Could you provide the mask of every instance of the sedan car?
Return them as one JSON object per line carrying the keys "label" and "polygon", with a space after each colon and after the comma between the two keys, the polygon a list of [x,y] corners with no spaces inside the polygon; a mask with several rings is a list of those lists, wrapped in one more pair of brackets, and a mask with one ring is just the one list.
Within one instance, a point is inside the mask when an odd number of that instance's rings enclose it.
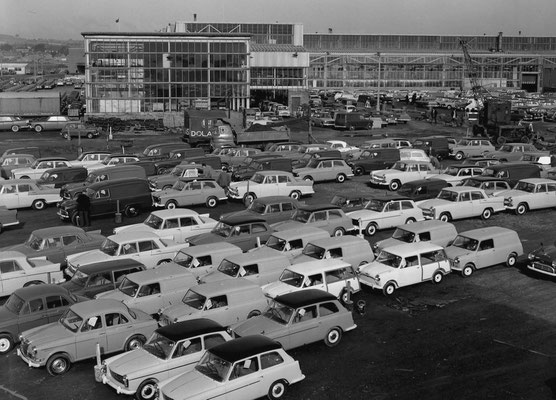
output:
{"label": "sedan car", "polygon": [[531,210],[546,208],[552,208],[556,207],[556,181],[549,179],[537,178],[521,179],[512,190],[508,190],[496,193],[495,196],[504,200],[505,209],[513,211],[516,215],[522,215]]}
{"label": "sedan car", "polygon": [[107,359],[102,363],[101,376],[102,383],[106,384],[115,389],[118,394],[134,395],[139,400],[151,400],[156,398],[156,384],[192,370],[205,352],[215,346],[226,342],[232,339],[225,327],[208,319],[195,319],[190,321],[180,322],[163,327],[157,329],[143,347]]}
{"label": "sedan car", "polygon": [[44,187],[36,183],[36,181],[27,179],[13,179],[9,180],[0,181],[0,205],[10,209],[26,208],[31,207],[37,210],[43,210],[49,204],[55,204],[61,200],[60,189]]}
{"label": "sedan car", "polygon": [[89,126],[82,123],[69,123],[61,130],[60,135],[65,139],[71,140],[73,138],[85,138],[92,139],[100,136],[100,130],[94,126]]}
{"label": "sedan car", "polygon": [[75,304],[70,307],[57,322],[52,323],[25,331],[21,335],[21,344],[17,351],[19,357],[30,367],[38,368],[45,366],[50,375],[60,375],[66,373],[75,362],[95,357],[97,344],[99,344],[101,354],[108,354],[120,351],[128,351],[141,347],[152,334],[157,326],[156,321],[147,314],[139,310],[129,308],[118,300],[104,299],[98,299]]}
{"label": "sedan car", "polygon": [[69,162],[66,158],[60,157],[51,157],[47,158],[40,158],[34,161],[29,167],[25,168],[17,168],[12,170],[12,179],[39,179],[46,170],[54,168],[67,167],[71,166]]}
{"label": "sedan car", "polygon": [[352,314],[344,307],[334,295],[318,289],[308,289],[308,290],[289,293],[274,298],[262,315],[251,318],[243,322],[236,324],[231,327],[235,337],[241,337],[256,334],[263,334],[267,337],[278,342],[287,350],[322,340],[329,347],[333,347],[339,344],[343,333],[354,329],[358,326],[354,322]]}
{"label": "sedan car", "polygon": [[0,355],[10,352],[19,341],[19,334],[23,331],[39,326],[57,321],[64,312],[72,305],[78,302],[88,300],[87,298],[76,296],[67,290],[55,284],[44,284],[42,285],[34,285],[18,289],[12,293],[3,306],[0,306]]}
{"label": "sedan car", "polygon": [[499,192],[512,189],[507,179],[495,177],[485,176],[475,176],[466,179],[462,182],[462,186],[466,186],[478,188],[482,189],[489,195],[493,195]]}
{"label": "sedan car", "polygon": [[10,179],[12,175],[11,171],[18,168],[26,168],[33,164],[36,159],[33,155],[29,154],[13,154],[9,155],[6,155],[0,158],[0,178],[6,179]]}
{"label": "sedan car", "polygon": [[329,204],[318,204],[314,205],[304,205],[299,207],[290,220],[277,223],[272,225],[273,229],[279,231],[298,228],[304,226],[308,226],[320,228],[328,232],[332,236],[341,236],[354,230],[352,219],[344,213],[340,207]]}
{"label": "sedan car", "polygon": [[279,343],[261,335],[254,335],[236,339],[214,347],[205,353],[193,370],[177,377],[172,380],[161,383],[159,390],[161,399],[184,400],[197,400],[221,398],[225,392],[227,400],[253,400],[266,396],[270,399],[280,399],[285,395],[289,386],[300,381],[305,378],[300,369],[299,363],[286,353]]}
{"label": "sedan car", "polygon": [[205,179],[201,178],[189,179],[179,179],[171,188],[157,192],[152,195],[153,199],[153,205],[156,207],[164,207],[168,209],[173,209],[177,207],[184,207],[203,204],[210,208],[216,207],[219,201],[227,200],[226,194],[223,188],[213,179]]}
{"label": "sedan car", "polygon": [[31,125],[29,120],[24,120],[19,117],[13,116],[0,116],[0,130],[10,130],[13,132],[17,132],[22,129],[30,129]]}
{"label": "sedan car", "polygon": [[209,217],[209,214],[199,214],[193,210],[185,209],[172,209],[168,210],[161,210],[152,212],[143,223],[123,226],[114,228],[113,233],[116,234],[124,232],[141,231],[153,232],[162,238],[169,239],[179,243],[183,242],[189,237],[211,231],[216,225],[217,221]]}
{"label": "sedan car", "polygon": [[88,166],[93,164],[97,164],[103,161],[111,153],[107,151],[85,151],[79,155],[77,159],[69,161],[72,166],[79,166],[87,168]]}
{"label": "sedan car", "polygon": [[220,218],[226,218],[232,216],[251,215],[264,218],[268,224],[271,224],[287,220],[289,220],[300,205],[298,201],[288,196],[265,196],[254,200],[245,210],[230,213],[222,214]]}
{"label": "sedan car", "polygon": [[489,140],[485,139],[463,139],[450,147],[450,154],[455,160],[460,161],[464,159],[469,157],[480,156],[486,153],[494,152],[495,148]]}
{"label": "sedan car", "polygon": [[301,177],[305,180],[316,182],[335,180],[340,183],[345,182],[346,178],[355,176],[352,169],[343,159],[329,158],[320,158],[318,159],[314,159],[309,162],[306,167],[300,168],[295,168],[293,171],[295,175]]}
{"label": "sedan car", "polygon": [[31,122],[31,129],[35,130],[38,134],[44,130],[60,130],[64,128],[68,123],[72,122],[68,116],[48,116],[43,119]]}
{"label": "sedan car", "polygon": [[20,252],[31,258],[44,257],[51,262],[56,263],[61,263],[63,268],[65,260],[68,255],[99,248],[106,238],[100,232],[100,230],[86,232],[81,228],[73,226],[58,226],[34,230],[23,244],[16,245],[0,248],[0,251],[12,250]]}

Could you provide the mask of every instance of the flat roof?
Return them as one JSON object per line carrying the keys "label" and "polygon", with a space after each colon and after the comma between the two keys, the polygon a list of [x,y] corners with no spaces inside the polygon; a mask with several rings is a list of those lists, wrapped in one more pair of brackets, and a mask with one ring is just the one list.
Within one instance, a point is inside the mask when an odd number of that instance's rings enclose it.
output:
{"label": "flat roof", "polygon": [[296,308],[303,307],[319,302],[336,300],[337,298],[330,293],[322,290],[316,289],[308,289],[296,291],[275,297],[275,301],[286,305],[292,308]]}
{"label": "flat roof", "polygon": [[250,335],[252,336],[247,336],[230,341],[214,347],[208,351],[229,362],[233,363],[239,360],[261,353],[282,348],[282,347],[278,342],[261,335]]}
{"label": "flat roof", "polygon": [[91,32],[83,32],[80,34],[84,37],[93,36],[101,36],[105,37],[109,36],[116,37],[186,37],[203,38],[201,37],[214,38],[224,37],[233,38],[251,38],[252,34],[246,33],[224,33],[206,32],[202,33],[180,32],[107,32],[93,31]]}

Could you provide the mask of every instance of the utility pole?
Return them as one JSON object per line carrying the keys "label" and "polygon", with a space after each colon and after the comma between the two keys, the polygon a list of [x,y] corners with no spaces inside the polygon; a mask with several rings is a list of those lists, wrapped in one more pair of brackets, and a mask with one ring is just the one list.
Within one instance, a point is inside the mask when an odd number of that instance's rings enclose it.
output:
{"label": "utility pole", "polygon": [[381,53],[377,51],[378,61],[378,70],[377,89],[377,98],[376,111],[380,113],[380,98],[381,78]]}

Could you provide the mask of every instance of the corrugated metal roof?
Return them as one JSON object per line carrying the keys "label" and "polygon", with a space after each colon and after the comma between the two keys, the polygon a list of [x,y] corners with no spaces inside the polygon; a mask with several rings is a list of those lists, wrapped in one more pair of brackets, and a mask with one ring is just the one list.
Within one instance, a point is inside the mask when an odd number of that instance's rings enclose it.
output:
{"label": "corrugated metal roof", "polygon": [[287,44],[251,44],[251,51],[254,52],[307,52],[306,48],[302,46]]}

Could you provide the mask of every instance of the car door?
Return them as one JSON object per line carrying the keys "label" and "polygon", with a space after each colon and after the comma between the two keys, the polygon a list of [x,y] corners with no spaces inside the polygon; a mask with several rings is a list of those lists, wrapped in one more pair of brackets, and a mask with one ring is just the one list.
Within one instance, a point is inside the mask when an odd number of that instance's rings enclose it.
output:
{"label": "car door", "polygon": [[20,311],[18,318],[20,332],[42,325],[49,323],[48,312],[47,312],[43,297],[44,296],[40,295],[27,301]]}
{"label": "car door", "polygon": [[106,329],[103,320],[103,314],[100,312],[86,317],[80,329],[76,334],[75,342],[76,354],[76,360],[80,360],[90,358],[95,356],[97,342],[100,346],[101,354],[107,354],[110,352],[107,346],[108,346]]}
{"label": "car door", "polygon": [[1,188],[0,193],[0,205],[5,206],[9,209],[20,208],[19,201],[19,195],[16,184],[4,183]]}
{"label": "car door", "polygon": [[321,340],[324,336],[321,331],[321,325],[318,317],[316,305],[308,305],[308,306],[297,309],[293,315],[290,323],[287,327],[287,334],[280,338],[280,342],[284,343],[284,347],[289,348],[293,348]]}
{"label": "car door", "polygon": [[554,183],[548,183],[546,184],[547,188],[547,203],[548,201],[547,207],[556,207],[556,182]]}
{"label": "car door", "polygon": [[116,312],[104,314],[105,324],[106,341],[107,345],[106,349],[106,353],[109,353],[123,350],[125,346],[126,340],[133,334],[134,321],[126,315]]}
{"label": "car door", "polygon": [[31,193],[35,190],[34,189],[33,185],[25,183],[17,183],[18,203],[18,208],[31,207],[33,203],[37,196]]}
{"label": "car door", "polygon": [[195,337],[182,340],[174,344],[173,352],[170,358],[165,361],[165,365],[161,372],[157,374],[157,378],[161,381],[178,375],[188,370],[197,363],[201,356],[203,351],[203,345],[201,337]]}
{"label": "car door", "polygon": [[261,197],[275,195],[279,194],[279,190],[278,177],[275,175],[267,175],[264,180],[262,184],[255,188],[258,190],[257,196]]}
{"label": "car door", "polygon": [[154,282],[154,283],[142,285],[137,291],[136,297],[125,302],[130,307],[137,308],[149,314],[156,314],[158,310],[159,310],[168,305],[169,304],[164,304],[163,297],[161,291],[161,287],[159,282]]}
{"label": "car door", "polygon": [[[226,400],[249,399],[257,399],[267,394],[268,389],[267,385],[262,386],[263,374],[259,372],[259,361],[257,355],[234,363],[226,387]],[[215,399],[220,397],[211,397]]]}
{"label": "car door", "polygon": [[237,304],[234,308],[234,312],[230,312],[230,307],[229,300],[227,295],[218,295],[207,299],[203,307],[203,310],[200,317],[208,318],[213,320],[219,323],[224,326],[228,326],[239,321],[236,315],[237,309]]}
{"label": "car door", "polygon": [[107,188],[101,188],[95,192],[94,196],[90,203],[90,214],[93,216],[107,214],[111,212],[115,212],[116,208],[115,200],[112,199],[110,190]]}
{"label": "car door", "polygon": [[71,304],[69,299],[65,296],[56,294],[57,295],[47,295],[45,298],[46,307],[46,311],[49,323],[58,321],[61,316]]}
{"label": "car door", "polygon": [[148,267],[154,267],[164,258],[173,258],[173,256],[170,256],[160,247],[156,241],[152,240],[142,240],[137,243],[138,247],[138,260],[144,264]]}
{"label": "car door", "polygon": [[[506,254],[502,254],[503,252],[496,251],[493,238],[489,238],[481,240],[477,249],[476,258],[477,261],[475,265],[479,268],[487,267],[493,265],[500,263],[505,261]],[[502,260],[498,260],[498,259],[501,255]]]}
{"label": "car door", "polygon": [[463,218],[475,216],[476,211],[474,209],[479,207],[479,200],[471,201],[471,192],[462,192],[458,194],[457,200],[450,209],[453,218]]}
{"label": "car door", "polygon": [[179,201],[179,204],[183,206],[191,205],[200,204],[204,203],[202,188],[202,182],[194,181],[187,184],[184,188],[181,194],[184,195],[183,201]]}
{"label": "car door", "polygon": [[[443,250],[430,251],[432,252],[422,253],[420,256],[422,271],[421,281],[430,280],[435,272],[440,268],[440,261],[447,259]],[[415,282],[418,283],[419,281]]]}
{"label": "car door", "polygon": [[398,283],[400,287],[411,285],[422,281],[422,268],[417,255],[412,255],[414,256],[409,256],[402,260],[399,268]]}
{"label": "car door", "polygon": [[531,200],[530,205],[531,208],[539,208],[554,207],[551,204],[551,198],[550,194],[547,190],[547,183],[540,183],[535,186],[535,194],[531,196]]}

